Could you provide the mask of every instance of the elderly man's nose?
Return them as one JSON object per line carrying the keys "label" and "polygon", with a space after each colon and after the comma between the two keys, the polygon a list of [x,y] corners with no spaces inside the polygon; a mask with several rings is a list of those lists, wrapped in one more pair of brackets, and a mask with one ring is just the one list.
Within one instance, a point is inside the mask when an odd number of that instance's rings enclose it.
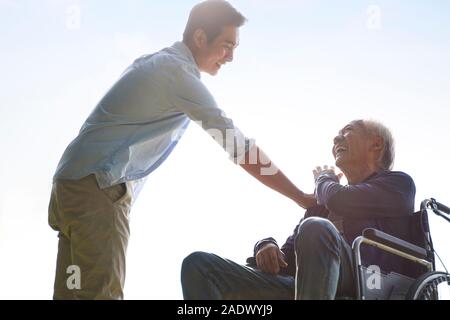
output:
{"label": "elderly man's nose", "polygon": [[343,136],[339,134],[339,135],[336,136],[333,141],[335,145],[336,144],[337,144],[343,140]]}

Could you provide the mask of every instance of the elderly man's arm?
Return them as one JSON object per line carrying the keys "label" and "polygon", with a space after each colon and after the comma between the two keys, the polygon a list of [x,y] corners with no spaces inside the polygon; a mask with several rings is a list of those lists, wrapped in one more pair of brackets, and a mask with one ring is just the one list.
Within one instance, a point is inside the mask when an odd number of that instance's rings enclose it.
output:
{"label": "elderly man's arm", "polygon": [[323,204],[331,211],[343,217],[370,217],[383,216],[392,217],[408,215],[414,211],[414,206],[415,186],[411,177],[403,172],[394,172],[386,171],[376,175],[374,178],[370,178],[363,182],[358,184],[345,186],[341,185],[337,176],[331,172],[325,172],[319,175],[316,181],[316,196],[319,204]]}

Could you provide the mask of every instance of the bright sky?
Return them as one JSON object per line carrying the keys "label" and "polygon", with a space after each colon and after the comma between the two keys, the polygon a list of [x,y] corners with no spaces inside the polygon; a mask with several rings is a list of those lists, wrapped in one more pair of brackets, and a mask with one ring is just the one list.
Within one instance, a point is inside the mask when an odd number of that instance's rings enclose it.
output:
{"label": "bright sky", "polygon": [[[414,178],[417,187],[416,210],[424,198],[433,197],[448,205],[450,201],[448,187],[450,92],[450,1],[374,0],[323,1],[319,0],[236,0],[231,2],[250,20],[241,30],[241,44],[235,54],[234,62],[222,69],[217,77],[202,76],[220,105],[246,135],[253,138],[291,179],[306,192],[313,192],[312,168],[317,165],[332,164],[331,145],[336,131],[355,118],[372,118],[380,120],[392,129],[397,143],[396,170],[406,171]],[[47,209],[53,173],[61,155],[97,102],[133,59],[171,45],[181,37],[189,12],[197,0],[148,1],[26,0],[0,0],[0,69],[3,75],[0,79],[0,137],[3,152],[0,158],[0,253],[0,299],[51,299],[57,248],[57,234],[47,226]],[[196,125],[191,125],[168,160],[150,176],[131,213],[131,237],[129,245],[125,297],[129,299],[181,299],[180,268],[184,257],[196,250],[213,252],[241,263],[251,254],[254,242],[270,235],[283,243],[305,212],[289,200],[264,187],[229,160],[223,150]],[[444,220],[432,216],[431,226],[436,249],[446,263],[450,267],[450,251],[447,246],[450,227]]]}

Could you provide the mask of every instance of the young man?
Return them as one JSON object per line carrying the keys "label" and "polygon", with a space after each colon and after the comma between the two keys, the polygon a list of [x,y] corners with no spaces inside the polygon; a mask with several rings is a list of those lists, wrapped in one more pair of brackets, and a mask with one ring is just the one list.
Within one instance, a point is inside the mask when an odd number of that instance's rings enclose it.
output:
{"label": "young man", "polygon": [[[199,252],[193,253],[184,260],[181,273],[181,280],[185,299],[333,299],[338,296],[355,297],[355,292],[351,243],[366,228],[376,228],[410,242],[416,243],[415,235],[409,228],[409,219],[414,210],[415,186],[410,176],[402,172],[391,171],[394,159],[394,147],[392,135],[384,125],[376,122],[359,120],[351,122],[342,129],[334,139],[333,154],[337,165],[347,177],[349,185],[344,186],[339,183],[340,175],[336,175],[333,168],[317,167],[314,173],[316,184],[316,195],[319,205],[308,209],[304,218],[280,249],[276,241],[272,238],[263,239],[255,245],[254,254],[257,268],[243,266],[209,253]],[[383,270],[418,276],[403,259],[382,253],[378,250],[369,249],[362,254],[366,263],[379,265]]]}
{"label": "young man", "polygon": [[[264,184],[293,200],[303,208],[315,203],[314,197],[306,195],[291,182],[250,139],[246,138],[218,106],[209,92],[200,80],[200,72],[216,75],[223,66],[233,60],[233,53],[239,42],[239,29],[246,19],[228,3],[220,0],[209,0],[195,6],[190,15],[182,41],[151,55],[143,56],[134,62],[101,100],[83,125],[78,135],[66,149],[55,172],[49,210],[49,225],[60,234],[54,292],[54,299],[122,299],[125,276],[125,258],[129,235],[129,211],[146,177],[166,159],[174,148],[191,120],[195,120],[229,153],[230,157],[249,173]],[[68,287],[69,267],[80,272],[80,283],[74,282]]]}

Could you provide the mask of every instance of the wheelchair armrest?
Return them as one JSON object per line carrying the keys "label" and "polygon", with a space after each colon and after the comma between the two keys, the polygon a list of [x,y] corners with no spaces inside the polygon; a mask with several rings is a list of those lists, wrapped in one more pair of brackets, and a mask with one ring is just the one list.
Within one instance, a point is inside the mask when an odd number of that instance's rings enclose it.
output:
{"label": "wheelchair armrest", "polygon": [[368,228],[363,230],[363,236],[368,239],[385,245],[395,249],[406,253],[414,256],[421,259],[427,259],[427,252],[425,249],[393,236],[376,229]]}

